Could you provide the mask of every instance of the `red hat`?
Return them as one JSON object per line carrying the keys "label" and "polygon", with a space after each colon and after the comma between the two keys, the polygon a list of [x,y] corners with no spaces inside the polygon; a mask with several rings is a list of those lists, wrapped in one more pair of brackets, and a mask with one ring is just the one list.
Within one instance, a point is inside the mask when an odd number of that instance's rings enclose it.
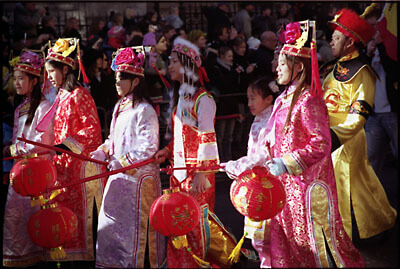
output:
{"label": "red hat", "polygon": [[116,72],[124,72],[144,77],[144,73],[145,53],[143,46],[138,46],[134,47],[119,48],[113,55],[113,60],[111,65],[111,69]]}
{"label": "red hat", "polygon": [[356,43],[361,43],[365,46],[372,38],[375,34],[376,31],[374,27],[352,10],[346,9],[345,8],[338,11],[335,15],[333,20],[328,22],[332,30],[337,30],[341,32],[348,37],[352,38]]}

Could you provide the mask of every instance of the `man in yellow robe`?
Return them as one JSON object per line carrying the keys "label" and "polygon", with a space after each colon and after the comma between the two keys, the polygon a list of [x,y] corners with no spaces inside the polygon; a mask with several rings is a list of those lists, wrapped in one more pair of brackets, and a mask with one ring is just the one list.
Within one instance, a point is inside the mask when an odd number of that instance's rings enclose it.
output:
{"label": "man in yellow robe", "polygon": [[323,82],[324,99],[328,108],[330,120],[332,143],[332,159],[334,166],[338,195],[339,210],[347,233],[352,239],[352,225],[351,208],[353,211],[360,238],[369,238],[393,227],[396,220],[397,212],[390,205],[385,192],[381,184],[367,158],[366,139],[364,125],[368,116],[372,110],[374,100],[376,75],[360,55],[358,49],[365,45],[374,35],[375,29],[356,13],[348,9],[343,9],[338,11],[330,25],[333,31],[331,46],[333,55],[336,59],[333,65],[333,69],[328,73]]}

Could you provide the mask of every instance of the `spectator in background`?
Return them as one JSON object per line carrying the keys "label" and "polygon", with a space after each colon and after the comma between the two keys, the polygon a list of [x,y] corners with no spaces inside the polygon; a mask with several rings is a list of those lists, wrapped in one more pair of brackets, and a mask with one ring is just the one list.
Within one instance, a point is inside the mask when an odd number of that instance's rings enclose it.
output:
{"label": "spectator in background", "polygon": [[[163,94],[164,86],[163,82],[158,74],[159,73],[163,76],[165,76],[167,72],[166,71],[167,69],[166,64],[161,55],[167,50],[167,45],[166,40],[161,31],[157,31],[156,33],[150,32],[144,35],[143,42],[143,46],[151,48],[146,50],[146,60],[144,68],[145,77],[145,81],[148,87],[149,93],[150,98],[154,105],[158,116],[160,115],[160,104],[163,100]],[[155,67],[158,71],[158,73],[155,69]]]}
{"label": "spectator in background", "polygon": [[331,48],[328,41],[326,40],[326,36],[323,30],[317,30],[316,32],[318,56],[319,67],[320,66],[332,60],[333,60],[333,58]]}
{"label": "spectator in background", "polygon": [[233,54],[233,65],[237,72],[239,77],[239,88],[241,92],[245,94],[253,72],[255,68],[256,64],[250,62],[246,48],[246,44],[245,40],[240,37],[236,37],[236,38],[232,40]]}
{"label": "spectator in background", "polygon": [[277,44],[278,39],[275,33],[271,31],[265,31],[261,36],[261,43],[257,51],[255,52],[250,60],[252,63],[256,63],[256,67],[253,73],[255,79],[259,78],[263,76],[269,76],[273,77],[273,71],[271,67],[271,63],[274,57],[274,50]]}
{"label": "spectator in background", "polygon": [[46,16],[42,18],[42,27],[39,31],[39,35],[43,34],[47,34],[48,35],[48,39],[53,40],[57,39],[58,37],[57,31],[56,28],[56,21],[55,17],[51,16]]}
{"label": "spectator in background", "polygon": [[38,34],[37,27],[41,19],[47,11],[43,8],[36,9],[36,4],[31,2],[25,2],[23,3],[16,3],[14,14],[14,32],[16,36],[16,40],[22,38],[26,35],[27,36],[36,37]]}
{"label": "spectator in background", "polygon": [[215,65],[217,56],[218,56],[218,52],[219,48],[223,46],[228,46],[229,48],[229,29],[227,26],[223,25],[218,25],[215,29],[215,36],[217,37],[216,40],[211,41],[208,45],[209,51],[205,65],[207,67],[211,67]]}
{"label": "spectator in background", "polygon": [[110,45],[113,49],[117,49],[123,47],[125,44],[125,28],[123,27],[124,19],[123,15],[120,13],[116,13],[113,18],[112,25],[111,29],[107,31],[108,41],[108,45]]}
{"label": "spectator in background", "polygon": [[82,40],[81,35],[79,31],[80,30],[79,21],[78,19],[74,17],[71,17],[67,19],[67,20],[64,31],[62,36],[65,38],[72,38],[74,37],[80,40],[80,43]]}
{"label": "spectator in background", "polygon": [[275,26],[275,30],[279,30],[280,29],[289,23],[293,21],[293,16],[291,13],[290,8],[291,10],[291,6],[289,3],[283,2],[281,3],[276,3]]}
{"label": "spectator in background", "polygon": [[272,4],[270,3],[266,3],[261,5],[261,15],[255,17],[252,22],[252,33],[254,37],[259,38],[260,38],[261,34],[266,31],[271,31],[275,32],[275,24],[274,19],[271,14],[272,14]]}
{"label": "spectator in background", "polygon": [[221,118],[217,120],[215,126],[217,138],[218,150],[221,161],[226,161],[232,159],[232,149],[233,133],[235,126],[236,120],[239,115],[239,96],[225,96],[223,95],[237,94],[239,91],[239,75],[233,64],[233,50],[229,47],[224,46],[219,48],[218,56],[215,65],[207,71],[209,77],[212,90],[217,98],[217,110],[216,115]]}
{"label": "spectator in background", "polygon": [[123,26],[125,29],[128,29],[137,25],[136,14],[136,13],[135,9],[131,8],[127,8],[125,11],[125,15],[124,19]]}
{"label": "spectator in background", "polygon": [[167,51],[162,55],[169,56],[172,49],[172,38],[175,34],[176,36],[176,30],[170,25],[164,25],[161,30],[167,42]]}
{"label": "spectator in background", "polygon": [[[386,49],[398,49],[396,48],[385,48],[378,30],[376,34],[367,46],[367,56],[370,58],[371,66],[379,76],[380,80],[376,80],[376,88],[374,101],[373,112],[368,118],[365,127],[367,143],[367,148],[368,158],[378,178],[382,181],[383,177],[383,168],[387,160],[388,147],[397,164],[398,156],[398,119],[399,93],[397,89],[399,64],[387,55]],[[377,9],[365,18],[371,25],[376,26],[378,20],[381,14],[381,10]]]}
{"label": "spectator in background", "polygon": [[154,32],[159,29],[160,25],[158,12],[154,11],[148,11],[139,24],[142,31],[142,33],[146,33],[150,31],[153,32]]}
{"label": "spectator in background", "polygon": [[[143,33],[142,33],[140,28],[136,25],[133,25],[126,29],[125,36],[125,42],[126,46],[130,47],[133,46],[138,46],[142,45],[142,42],[138,43],[136,42],[140,39],[143,40]],[[132,43],[138,44],[136,45],[128,45]]]}
{"label": "spectator in background", "polygon": [[183,28],[181,27],[185,24],[179,16],[179,10],[178,6],[174,5],[173,4],[170,8],[170,13],[166,18],[166,23],[176,29]]}
{"label": "spectator in background", "polygon": [[247,43],[249,51],[256,51],[259,47],[261,43],[259,39],[255,37],[251,36],[253,37],[250,37],[247,41]]}
{"label": "spectator in background", "polygon": [[95,18],[90,26],[89,31],[89,35],[88,33],[89,38],[87,39],[90,39],[95,36],[99,36],[102,37],[103,40],[105,40],[107,36],[107,30],[106,21],[102,18]]}
{"label": "spectator in background", "polygon": [[206,6],[202,8],[202,12],[205,16],[207,19],[207,34],[209,42],[216,40],[218,36],[217,37],[216,33],[219,33],[215,31],[215,29],[220,26],[224,26],[228,28],[229,29],[231,25],[231,24],[228,13],[229,13],[229,8],[228,3],[224,2],[219,2],[216,7],[208,7]]}
{"label": "spectator in background", "polygon": [[188,33],[187,39],[198,47],[200,51],[200,55],[202,59],[202,61],[204,61],[206,57],[206,44],[207,40],[206,37],[206,33],[205,33],[200,30],[195,29]]}
{"label": "spectator in background", "polygon": [[243,34],[245,38],[247,41],[252,34],[251,15],[254,10],[254,6],[255,5],[250,2],[244,2],[240,4],[241,10],[237,13],[235,15],[232,20],[233,24],[237,30],[238,32]]}

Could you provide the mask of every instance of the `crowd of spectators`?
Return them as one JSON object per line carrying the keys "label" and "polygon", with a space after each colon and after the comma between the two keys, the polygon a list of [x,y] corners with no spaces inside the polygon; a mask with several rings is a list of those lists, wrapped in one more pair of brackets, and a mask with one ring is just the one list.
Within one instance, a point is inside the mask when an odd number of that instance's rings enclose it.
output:
{"label": "crowd of spectators", "polygon": [[[3,19],[3,26],[13,28],[13,36],[6,32],[2,32],[3,62],[3,89],[2,94],[8,102],[9,111],[2,113],[12,115],[14,91],[10,82],[12,78],[8,63],[9,54],[18,55],[23,48],[47,50],[45,47],[49,40],[55,40],[60,37],[75,37],[80,39],[82,59],[90,81],[88,86],[99,110],[104,131],[103,135],[107,135],[108,126],[114,105],[117,100],[114,75],[110,68],[113,53],[121,47],[144,45],[147,53],[146,78],[163,130],[161,134],[162,148],[170,137],[168,126],[171,109],[169,105],[172,95],[168,73],[168,59],[174,39],[179,36],[189,39],[199,47],[210,81],[205,87],[214,95],[217,102],[217,120],[216,125],[218,141],[224,141],[224,145],[219,145],[223,162],[244,153],[246,149],[232,149],[232,142],[239,142],[239,145],[245,145],[252,118],[247,108],[246,91],[250,82],[263,76],[274,77],[275,69],[272,64],[280,42],[281,28],[289,22],[312,18],[318,22],[318,48],[320,63],[325,63],[332,59],[328,41],[331,33],[325,22],[333,18],[333,14],[346,3],[336,3],[316,4],[312,2],[296,4],[272,2],[262,3],[243,2],[238,4],[238,12],[232,14],[232,4],[228,2],[220,2],[215,6],[203,7],[201,11],[207,21],[207,33],[185,24],[184,16],[178,5],[171,4],[169,14],[164,18],[158,12],[151,10],[142,17],[138,17],[134,8],[126,8],[124,14],[111,12],[109,18],[94,18],[86,34],[87,39],[83,40],[80,27],[81,23],[76,17],[66,18],[65,30],[57,32],[55,16],[45,9],[39,8],[32,2],[15,3],[14,22],[11,26]],[[160,73],[166,80],[160,78]]]}

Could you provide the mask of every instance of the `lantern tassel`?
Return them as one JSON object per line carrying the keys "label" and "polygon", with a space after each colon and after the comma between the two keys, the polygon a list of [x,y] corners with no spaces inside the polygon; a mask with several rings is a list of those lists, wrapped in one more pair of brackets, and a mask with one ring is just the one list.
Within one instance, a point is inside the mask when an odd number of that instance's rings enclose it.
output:
{"label": "lantern tassel", "polygon": [[239,261],[240,257],[240,251],[242,246],[244,242],[245,237],[247,234],[247,232],[246,231],[240,240],[232,251],[232,252],[229,257],[229,262],[230,260],[231,264],[236,263]]}
{"label": "lantern tassel", "polygon": [[31,204],[30,202],[31,207],[40,206],[41,206],[48,202],[49,201],[45,199],[43,195],[41,195],[37,197],[32,197],[31,200]]}
{"label": "lantern tassel", "polygon": [[180,249],[186,247],[188,247],[188,243],[186,235],[182,235],[184,236],[180,236],[174,237],[172,238],[172,242],[175,248]]}
{"label": "lantern tassel", "polygon": [[58,260],[63,259],[66,257],[66,254],[62,246],[55,248],[51,248],[50,253],[50,258],[54,260]]}
{"label": "lantern tassel", "polygon": [[210,268],[210,263],[206,261],[205,261],[194,254],[191,250],[191,248],[187,248],[187,250],[192,256],[196,263],[202,268]]}

